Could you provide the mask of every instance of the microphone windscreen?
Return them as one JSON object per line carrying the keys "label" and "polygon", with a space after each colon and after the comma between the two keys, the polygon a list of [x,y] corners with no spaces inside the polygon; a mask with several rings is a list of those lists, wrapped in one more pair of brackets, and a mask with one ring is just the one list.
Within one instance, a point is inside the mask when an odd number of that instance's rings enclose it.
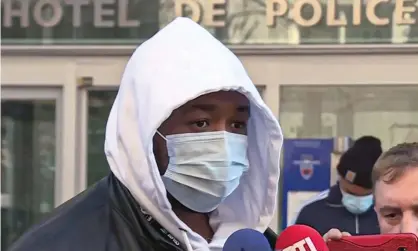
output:
{"label": "microphone windscreen", "polygon": [[284,251],[297,250],[304,251],[302,250],[309,251],[328,251],[328,247],[320,234],[314,229],[308,226],[302,225],[292,225],[284,230],[277,239],[275,247],[275,251]]}
{"label": "microphone windscreen", "polygon": [[261,233],[255,230],[251,229],[242,229],[235,232],[230,236],[229,236],[224,245],[223,251],[271,251],[270,245],[265,236]]}

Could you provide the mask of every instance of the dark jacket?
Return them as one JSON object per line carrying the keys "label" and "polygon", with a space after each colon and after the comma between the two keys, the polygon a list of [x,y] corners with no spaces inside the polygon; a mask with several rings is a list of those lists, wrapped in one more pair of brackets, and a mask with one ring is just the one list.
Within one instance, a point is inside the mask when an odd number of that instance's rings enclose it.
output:
{"label": "dark jacket", "polygon": [[[59,207],[46,219],[41,223],[33,227],[22,236],[9,250],[14,251],[138,251],[178,251],[185,250],[178,241],[170,239],[166,231],[149,215],[145,215],[128,190],[111,174],[106,178],[100,181],[93,187],[77,196]],[[273,247],[276,240],[276,234],[268,228],[265,235]]]}
{"label": "dark jacket", "polygon": [[342,204],[342,194],[338,184],[331,187],[327,196],[323,196],[317,200],[310,203],[303,207],[296,220],[295,224],[302,224],[310,226],[317,230],[322,236],[331,229],[336,228],[342,231],[346,231],[353,235],[380,234],[376,213],[372,207],[364,213],[359,215],[355,215],[349,212]]}

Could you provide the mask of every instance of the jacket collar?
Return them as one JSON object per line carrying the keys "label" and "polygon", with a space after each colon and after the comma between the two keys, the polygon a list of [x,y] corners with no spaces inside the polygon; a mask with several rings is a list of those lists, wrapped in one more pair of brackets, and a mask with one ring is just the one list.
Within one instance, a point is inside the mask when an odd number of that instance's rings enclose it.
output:
{"label": "jacket collar", "polygon": [[[112,228],[123,250],[139,250],[137,244],[134,242],[141,242],[141,240],[148,239],[155,249],[156,250],[184,251],[180,246],[173,245],[173,237],[165,238],[167,234],[167,230],[162,227],[157,221],[153,219],[151,213],[147,213],[136,201],[127,188],[111,173],[102,183],[106,181],[109,191],[109,195],[111,206]],[[277,239],[277,235],[272,229],[268,228],[264,233],[273,250]]]}
{"label": "jacket collar", "polygon": [[336,206],[342,206],[342,194],[339,185],[339,183],[337,183],[337,184],[333,186],[329,189],[329,193],[327,199],[326,197],[326,201],[329,205]]}

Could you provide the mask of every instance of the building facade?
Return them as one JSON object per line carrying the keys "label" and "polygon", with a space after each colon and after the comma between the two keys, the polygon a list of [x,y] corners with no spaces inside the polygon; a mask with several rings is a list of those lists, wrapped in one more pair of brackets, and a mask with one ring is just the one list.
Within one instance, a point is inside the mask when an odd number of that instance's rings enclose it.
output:
{"label": "building facade", "polygon": [[[266,102],[280,121],[285,137],[297,138],[374,135],[382,139],[384,149],[402,141],[418,141],[418,33],[418,6],[416,1],[408,0],[333,1],[311,0],[198,0],[104,0],[75,2],[54,0],[3,0],[2,5],[2,38],[1,81],[2,115],[1,119],[2,137],[1,195],[2,211],[2,248],[6,247],[28,227],[54,208],[72,197],[105,175],[108,169],[103,150],[105,124],[126,62],[137,45],[149,38],[177,16],[187,16],[199,22],[234,51],[242,61]],[[278,229],[280,216],[271,223],[273,228]]]}

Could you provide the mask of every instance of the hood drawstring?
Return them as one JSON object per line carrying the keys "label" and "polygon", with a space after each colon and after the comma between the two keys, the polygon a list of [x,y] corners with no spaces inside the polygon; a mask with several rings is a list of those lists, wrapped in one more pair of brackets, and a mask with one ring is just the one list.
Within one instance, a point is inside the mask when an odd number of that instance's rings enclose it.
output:
{"label": "hood drawstring", "polygon": [[185,229],[181,228],[180,229],[181,233],[182,231],[183,240],[186,246],[187,251],[193,251],[193,249],[191,245],[190,241],[188,237],[187,232]]}

